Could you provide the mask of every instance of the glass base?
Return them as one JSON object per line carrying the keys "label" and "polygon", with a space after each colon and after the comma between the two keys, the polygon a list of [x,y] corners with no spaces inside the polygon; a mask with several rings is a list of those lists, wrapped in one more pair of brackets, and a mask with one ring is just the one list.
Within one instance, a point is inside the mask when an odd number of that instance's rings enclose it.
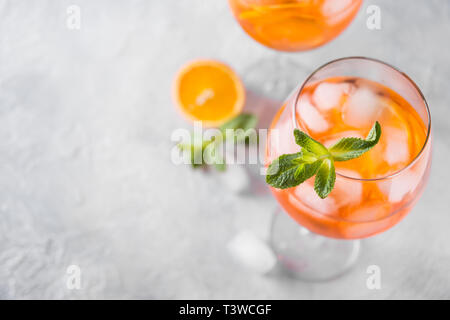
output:
{"label": "glass base", "polygon": [[336,278],[348,271],[355,263],[359,255],[360,247],[360,240],[342,240],[325,237],[314,233],[296,223],[287,213],[279,209],[273,216],[271,235],[271,245],[277,256],[278,260],[290,276],[307,281],[323,281]]}

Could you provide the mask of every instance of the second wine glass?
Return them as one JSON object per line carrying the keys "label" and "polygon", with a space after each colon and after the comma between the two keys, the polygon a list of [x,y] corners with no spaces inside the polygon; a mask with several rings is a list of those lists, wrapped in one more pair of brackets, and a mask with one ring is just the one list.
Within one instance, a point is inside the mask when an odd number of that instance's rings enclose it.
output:
{"label": "second wine glass", "polygon": [[350,23],[356,15],[363,0],[229,0],[230,6],[235,17],[243,29],[254,39],[265,46],[282,51],[302,51],[312,49],[327,43],[339,35]]}

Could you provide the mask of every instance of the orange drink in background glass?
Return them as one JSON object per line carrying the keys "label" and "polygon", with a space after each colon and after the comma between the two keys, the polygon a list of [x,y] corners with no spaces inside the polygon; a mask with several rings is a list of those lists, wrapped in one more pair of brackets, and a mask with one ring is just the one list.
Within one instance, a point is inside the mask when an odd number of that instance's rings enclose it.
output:
{"label": "orange drink in background glass", "polygon": [[308,50],[322,45],[330,41],[340,34],[350,23],[356,15],[363,0],[229,0],[230,6],[235,17],[243,29],[254,39],[265,46],[282,51],[299,51]]}
{"label": "orange drink in background glass", "polygon": [[287,189],[270,188],[280,205],[300,226],[295,226],[285,214],[278,214],[274,220],[272,235],[272,244],[280,259],[298,276],[305,279],[326,279],[345,271],[354,261],[359,249],[359,242],[333,239],[361,239],[384,231],[395,225],[411,210],[423,191],[430,171],[431,157],[430,113],[426,101],[417,86],[405,74],[382,62],[366,58],[356,57],[335,60],[319,68],[284,103],[273,120],[267,141],[266,158],[268,164],[281,155],[298,152],[300,148],[294,141],[293,130],[298,128],[328,147],[343,137],[365,137],[376,120],[380,123],[382,131],[380,140],[376,146],[359,158],[344,162],[336,162],[336,185],[327,198],[321,199],[314,191],[314,177],[296,187]]}

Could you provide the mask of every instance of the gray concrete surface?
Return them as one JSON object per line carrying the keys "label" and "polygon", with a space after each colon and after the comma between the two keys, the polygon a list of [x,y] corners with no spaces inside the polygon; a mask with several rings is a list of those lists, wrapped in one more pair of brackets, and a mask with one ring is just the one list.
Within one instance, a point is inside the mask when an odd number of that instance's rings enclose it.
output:
{"label": "gray concrete surface", "polygon": [[[128,1],[96,0],[0,1],[0,299],[43,298],[140,298],[313,299],[450,298],[450,213],[449,170],[450,148],[449,102],[450,0],[366,1],[352,25],[335,41],[314,51],[291,54],[272,51],[251,40],[233,19],[225,0],[132,0]],[[170,162],[171,132],[176,128],[189,126],[174,109],[170,94],[172,78],[179,67],[188,60],[199,57],[209,57],[225,61],[241,74],[257,102],[259,93],[272,90],[274,100],[280,99],[316,67],[332,59],[352,55],[362,55],[384,60],[402,69],[418,83],[427,97],[433,117],[434,155],[432,175],[426,192],[410,215],[396,227],[379,236],[364,241],[364,251],[357,265],[351,272],[336,280],[317,284],[298,282],[279,275],[262,276],[246,271],[232,260],[225,246],[240,230],[250,230],[264,236],[276,203],[264,189],[242,195],[230,192],[217,174],[192,171]],[[379,291],[366,288],[367,265],[378,264],[382,272],[382,286]],[[366,8],[370,4],[379,5],[382,15],[382,30],[368,30]],[[78,264],[82,272],[81,290],[70,290],[66,285],[67,267]],[[81,29],[67,29],[67,7],[73,4],[81,8]],[[270,65],[285,66],[269,73]],[[275,88],[263,87],[266,82],[276,84]]]}

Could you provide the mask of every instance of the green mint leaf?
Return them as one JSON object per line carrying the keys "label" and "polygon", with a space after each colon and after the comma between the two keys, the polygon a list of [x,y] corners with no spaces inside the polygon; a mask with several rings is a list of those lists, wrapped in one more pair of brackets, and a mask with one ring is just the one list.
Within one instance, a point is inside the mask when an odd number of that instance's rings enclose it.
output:
{"label": "green mint leaf", "polygon": [[227,129],[241,129],[246,130],[255,128],[258,121],[258,119],[255,115],[247,113],[243,113],[228,121],[219,127],[220,131],[224,131]]}
{"label": "green mint leaf", "polygon": [[219,129],[224,133],[225,139],[229,139],[233,137],[237,143],[243,142],[248,143],[252,140],[250,138],[253,134],[255,137],[254,141],[258,142],[258,135],[254,129],[257,125],[258,119],[254,114],[243,113],[223,124]]}
{"label": "green mint leaf", "polygon": [[319,197],[323,199],[327,197],[335,186],[336,175],[334,161],[344,161],[356,158],[369,150],[377,144],[381,135],[381,129],[380,124],[376,122],[369,133],[366,139],[352,138],[344,138],[329,149],[303,132],[297,129],[293,130],[296,143],[303,148],[298,153],[281,155],[270,164],[267,171],[266,182],[274,188],[283,189],[294,187],[302,183],[315,175],[314,188]]}
{"label": "green mint leaf", "polygon": [[294,132],[295,140],[296,144],[297,144],[308,151],[318,156],[328,155],[328,151],[326,147],[324,146],[319,142],[313,139],[305,133],[295,128]]}
{"label": "green mint leaf", "polygon": [[226,168],[225,160],[223,155],[223,151],[222,149],[223,145],[221,141],[217,141],[219,142],[214,142],[209,144],[205,149],[203,152],[204,162],[205,164],[214,165],[215,168],[220,171],[224,171]]}
{"label": "green mint leaf", "polygon": [[208,140],[209,141],[193,142],[180,143],[176,146],[183,152],[183,157],[189,157],[189,161],[193,168],[197,168],[201,167],[204,163],[203,156],[204,151],[212,141]]}
{"label": "green mint leaf", "polygon": [[226,169],[226,165],[224,161],[220,162],[222,163],[215,163],[214,166],[216,169],[216,170],[221,171],[225,171]]}
{"label": "green mint leaf", "polygon": [[[231,137],[233,139],[238,143],[249,142],[251,135],[257,133],[253,130],[258,122],[258,118],[254,115],[245,113],[247,114],[241,114],[230,120],[224,124],[219,128],[222,136],[217,140],[215,136],[208,140],[203,140],[203,138],[199,141],[191,136],[191,140],[188,142],[182,142],[177,145],[179,149],[183,152],[183,156],[190,157],[189,161],[193,168],[198,168],[209,164],[214,166],[219,171],[223,171],[227,168],[222,154],[217,153],[218,148],[220,148],[227,137],[226,132],[227,128],[233,130]],[[256,134],[256,143],[258,138]]]}
{"label": "green mint leaf", "polygon": [[285,154],[274,160],[269,166],[267,171],[266,180],[267,183],[276,188],[283,189],[297,186],[313,176],[319,168],[320,162],[317,158],[304,158],[302,152],[291,154]]}
{"label": "green mint leaf", "polygon": [[327,197],[334,187],[336,177],[334,163],[332,159],[327,158],[322,161],[320,166],[317,171],[315,179],[314,188],[319,197],[323,199]]}
{"label": "green mint leaf", "polygon": [[335,161],[344,161],[353,159],[358,157],[372,148],[377,144],[380,138],[381,134],[381,126],[377,121],[372,128],[369,133],[366,139],[354,138],[356,137],[343,138],[329,149],[329,151]]}

